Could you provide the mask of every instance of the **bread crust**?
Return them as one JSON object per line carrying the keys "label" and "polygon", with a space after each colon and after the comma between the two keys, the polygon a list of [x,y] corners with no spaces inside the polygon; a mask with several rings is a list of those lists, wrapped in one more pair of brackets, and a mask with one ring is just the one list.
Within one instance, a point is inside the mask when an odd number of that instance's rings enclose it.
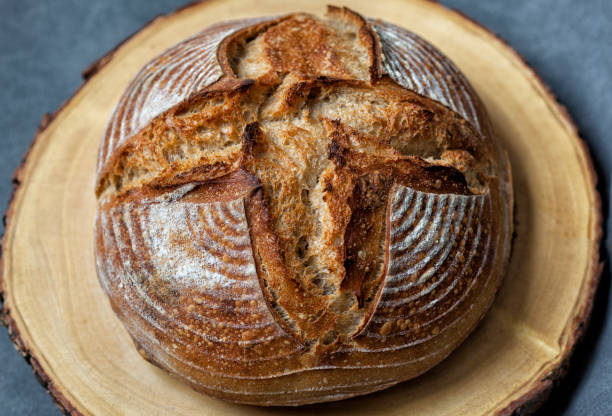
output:
{"label": "bread crust", "polygon": [[347,9],[330,7],[328,21],[302,14],[218,24],[163,54],[139,72],[115,110],[100,151],[97,185],[96,258],[99,279],[113,306],[145,358],[200,390],[231,401],[262,405],[296,405],[341,399],[379,390],[423,373],[446,357],[470,333],[491,304],[509,258],[512,217],[512,194],[508,162],[488,123],[484,108],[467,82],[450,61],[414,34],[383,22],[371,22]]}

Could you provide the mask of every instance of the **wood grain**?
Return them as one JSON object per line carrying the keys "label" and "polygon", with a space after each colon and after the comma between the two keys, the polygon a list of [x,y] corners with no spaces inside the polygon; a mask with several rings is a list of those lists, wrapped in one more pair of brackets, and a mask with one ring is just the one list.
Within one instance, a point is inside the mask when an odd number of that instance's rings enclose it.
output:
{"label": "wood grain", "polygon": [[[559,106],[543,84],[512,49],[477,24],[437,4],[419,0],[388,0],[381,2],[350,0],[343,4],[373,18],[381,18],[407,28],[430,41],[457,64],[483,99],[495,128],[509,154],[512,163],[516,200],[516,235],[509,273],[491,311],[479,329],[448,359],[426,375],[383,392],[346,401],[297,409],[302,413],[405,414],[504,414],[532,412],[545,399],[555,380],[560,377],[588,319],[600,271],[598,249],[601,236],[601,215],[593,168],[586,149],[565,111]],[[15,174],[16,191],[6,216],[7,227],[3,242],[2,288],[4,292],[3,318],[16,344],[60,406],[70,414],[225,414],[296,413],[296,409],[265,409],[233,405],[197,393],[140,358],[122,325],[113,313],[96,279],[93,251],[95,200],[93,191],[97,149],[112,110],[133,75],[145,63],[175,43],[222,19],[302,11],[322,14],[326,2],[299,0],[288,3],[269,0],[210,0],[156,19],[87,71],[88,80],[54,116],[43,123],[22,167]]]}

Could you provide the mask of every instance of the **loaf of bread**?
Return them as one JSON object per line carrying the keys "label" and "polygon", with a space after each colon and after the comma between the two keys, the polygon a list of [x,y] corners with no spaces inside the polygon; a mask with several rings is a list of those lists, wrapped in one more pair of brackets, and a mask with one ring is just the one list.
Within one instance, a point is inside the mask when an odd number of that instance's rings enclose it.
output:
{"label": "loaf of bread", "polygon": [[492,302],[509,259],[512,229],[512,197],[510,173],[506,155],[494,136],[481,101],[455,65],[422,38],[396,25],[363,17],[345,8],[330,7],[325,18],[301,14],[218,23],[161,54],[138,72],[114,110],[100,148],[96,187],[98,202],[95,251],[99,281],[142,356],[199,391],[236,402],[260,405],[296,405],[341,399],[376,391],[422,374],[448,356],[478,324]]}

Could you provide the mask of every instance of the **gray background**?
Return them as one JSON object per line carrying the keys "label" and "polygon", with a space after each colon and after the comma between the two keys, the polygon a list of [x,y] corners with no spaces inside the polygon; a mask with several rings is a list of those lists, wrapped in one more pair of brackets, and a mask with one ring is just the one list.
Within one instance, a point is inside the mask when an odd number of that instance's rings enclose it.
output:
{"label": "gray background", "polygon": [[[43,113],[56,110],[81,83],[80,73],[84,68],[157,15],[170,12],[186,2],[174,0],[109,0],[105,1],[59,0],[0,0],[0,210],[7,206],[11,189],[10,178],[31,140]],[[495,1],[463,0],[444,0],[443,3],[475,19],[503,37],[525,58],[568,109],[591,150],[600,179],[599,189],[602,194],[604,213],[608,213],[609,190],[612,156],[612,1],[534,0]],[[554,392],[539,414],[588,415],[612,415],[612,326],[610,301],[610,269],[606,266],[595,304],[594,315],[585,340],[576,351],[566,378]],[[5,329],[0,329],[0,415],[54,415],[60,412],[32,374],[32,370],[14,349]],[[607,238],[602,249],[602,257],[606,260],[611,241]]]}

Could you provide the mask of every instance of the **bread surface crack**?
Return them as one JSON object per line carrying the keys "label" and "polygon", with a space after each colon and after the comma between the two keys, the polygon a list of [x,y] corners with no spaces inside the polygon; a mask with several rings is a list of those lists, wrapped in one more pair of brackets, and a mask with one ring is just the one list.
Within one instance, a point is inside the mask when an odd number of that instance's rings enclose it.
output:
{"label": "bread surface crack", "polygon": [[[266,218],[255,217],[269,229],[270,241],[254,241],[257,267],[270,306],[283,324],[309,347],[317,342],[327,347],[352,342],[349,337],[361,323],[383,280],[389,194],[399,183],[429,192],[483,193],[490,166],[473,138],[478,134],[461,117],[439,104],[401,87],[387,77],[371,80],[373,63],[355,21],[321,20],[308,15],[298,15],[236,40],[227,59],[234,71],[216,84],[154,119],[117,152],[113,163],[98,185],[98,198],[119,197],[144,186],[177,187],[191,183],[205,184],[241,170],[256,178]],[[272,263],[266,244],[272,244],[280,262]],[[291,291],[301,293],[301,297],[290,301]],[[312,35],[306,40],[301,32],[306,31]],[[300,314],[300,307],[313,313]],[[334,328],[326,331],[324,322]]]}

